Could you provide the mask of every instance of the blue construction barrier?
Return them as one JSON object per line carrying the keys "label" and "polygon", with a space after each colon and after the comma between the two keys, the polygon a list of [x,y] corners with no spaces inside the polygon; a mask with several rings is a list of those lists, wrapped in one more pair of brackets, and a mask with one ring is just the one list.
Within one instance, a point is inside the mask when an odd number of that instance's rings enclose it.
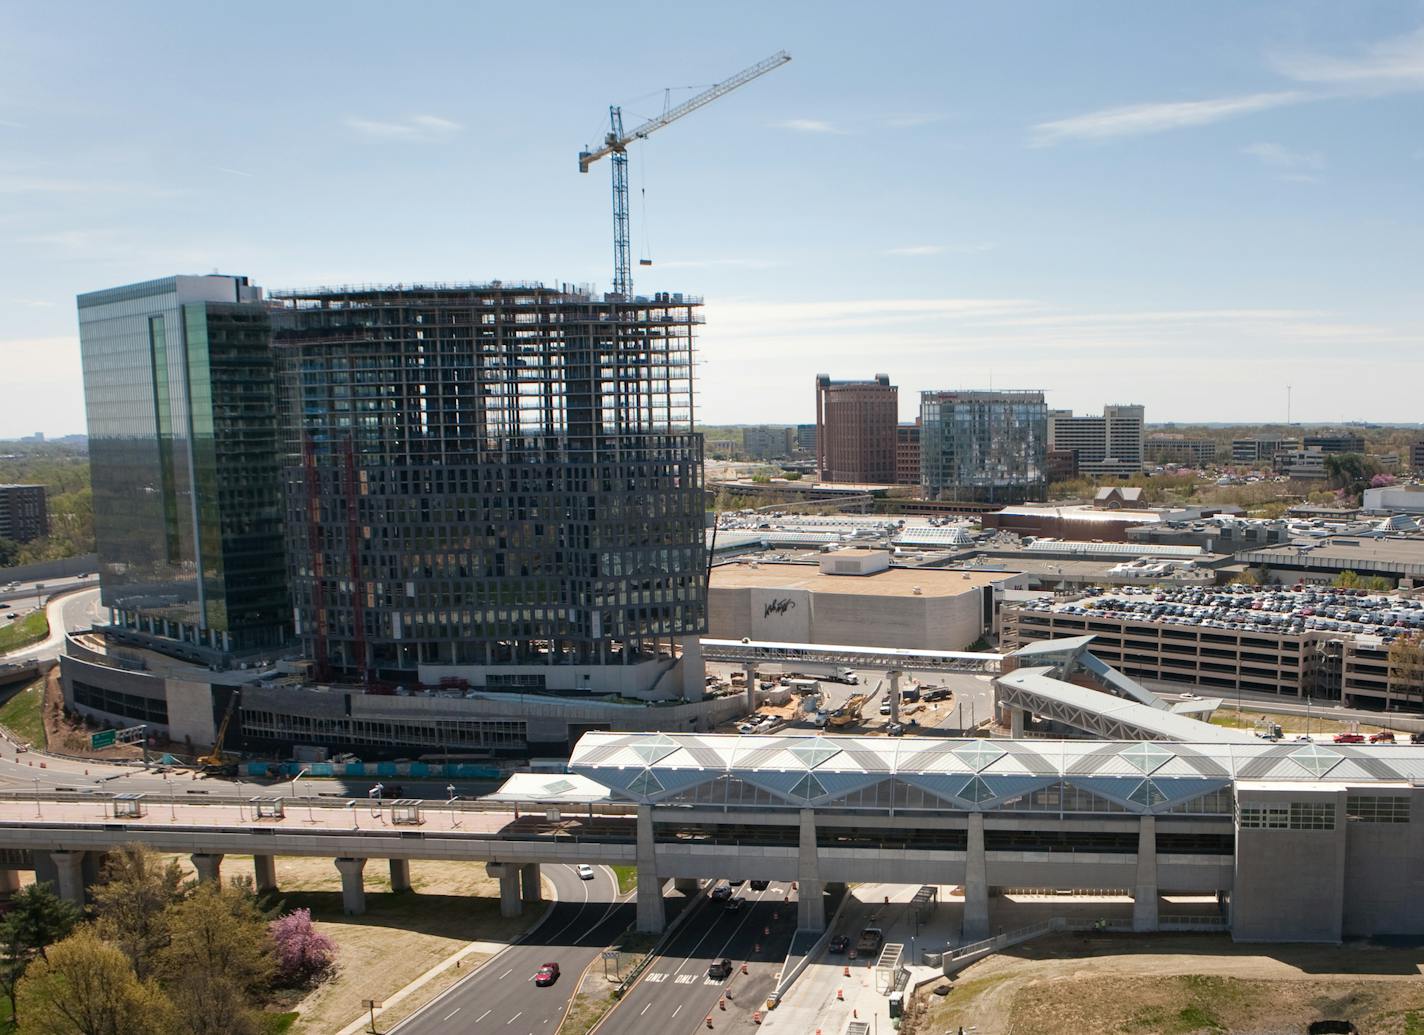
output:
{"label": "blue construction barrier", "polygon": [[256,778],[291,779],[306,770],[307,777],[377,778],[452,779],[501,780],[508,774],[494,766],[469,763],[385,762],[371,763],[303,763],[290,761],[277,763],[254,761],[242,763],[239,767],[241,776]]}

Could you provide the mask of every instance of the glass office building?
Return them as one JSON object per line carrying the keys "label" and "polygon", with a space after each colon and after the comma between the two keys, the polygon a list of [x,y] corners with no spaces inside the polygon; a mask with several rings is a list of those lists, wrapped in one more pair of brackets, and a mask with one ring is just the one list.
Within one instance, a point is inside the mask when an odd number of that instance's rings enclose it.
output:
{"label": "glass office building", "polygon": [[1027,390],[982,391],[927,391],[921,393],[921,485],[927,498],[999,503],[1015,503],[1043,499],[1046,489],[1047,409],[1043,392]]}
{"label": "glass office building", "polygon": [[280,646],[289,639],[289,610],[282,539],[273,366],[268,315],[260,291],[243,276],[178,276],[80,295],[78,309],[102,598],[114,626],[191,660],[221,664],[239,654]]}

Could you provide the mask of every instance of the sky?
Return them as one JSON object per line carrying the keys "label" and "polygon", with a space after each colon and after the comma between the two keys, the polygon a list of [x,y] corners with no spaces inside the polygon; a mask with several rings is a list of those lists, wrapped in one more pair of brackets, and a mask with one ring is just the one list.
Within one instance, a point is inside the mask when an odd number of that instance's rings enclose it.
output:
{"label": "sky", "polygon": [[795,423],[814,419],[814,375],[892,377],[908,420],[926,388],[1041,387],[1051,406],[1093,413],[1107,403],[1144,403],[1149,421],[1283,421],[1303,421],[1424,421],[1424,1],[1166,3],[542,3],[34,3],[0,0],[0,437],[85,430],[74,295],[177,273],[240,272],[269,290],[331,284],[525,280],[609,287],[613,252],[608,162],[579,175],[577,152],[599,141],[616,102],[629,126],[783,48],[794,60],[630,147],[633,239],[636,290],[692,292],[706,299],[698,372],[698,418],[705,423]]}

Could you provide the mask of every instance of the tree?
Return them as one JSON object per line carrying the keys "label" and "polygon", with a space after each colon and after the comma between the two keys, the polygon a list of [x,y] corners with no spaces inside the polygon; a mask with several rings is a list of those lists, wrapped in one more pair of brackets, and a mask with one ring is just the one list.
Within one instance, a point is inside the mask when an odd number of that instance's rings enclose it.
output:
{"label": "tree", "polygon": [[0,569],[16,565],[21,549],[21,543],[6,537],[0,537]]}
{"label": "tree", "polygon": [[19,983],[18,996],[27,1035],[162,1035],[171,1029],[171,1008],[156,985],[138,980],[126,956],[116,947],[104,942],[93,929],[87,926],[51,948],[48,959],[36,961]]}
{"label": "tree", "polygon": [[1391,643],[1388,654],[1389,682],[1391,691],[1407,698],[1424,698],[1424,633],[1415,632],[1398,637]]}
{"label": "tree", "polygon": [[309,909],[299,908],[269,924],[269,932],[273,944],[278,981],[288,986],[300,986],[317,982],[329,974],[335,963],[336,945],[330,938],[315,929]]}
{"label": "tree", "polygon": [[157,853],[139,844],[125,845],[108,856],[101,883],[92,891],[100,936],[116,944],[130,960],[140,981],[152,975],[156,955],[169,943],[169,909],[183,897],[183,875],[175,860],[163,863]]}
{"label": "tree", "polygon": [[33,952],[37,952],[42,958],[46,957],[48,946],[69,936],[81,918],[78,908],[55,895],[48,882],[31,885],[14,894],[5,922],[17,924],[16,937]]}
{"label": "tree", "polygon": [[157,973],[176,1010],[177,1030],[197,1035],[258,1035],[261,1029],[259,1012],[250,1005],[265,992],[274,972],[267,922],[256,903],[250,882],[234,881],[225,886],[215,882],[202,883],[168,910],[169,943],[158,955]]}
{"label": "tree", "polygon": [[1354,570],[1344,570],[1331,582],[1334,588],[1354,589],[1359,588],[1363,588],[1364,580]]}

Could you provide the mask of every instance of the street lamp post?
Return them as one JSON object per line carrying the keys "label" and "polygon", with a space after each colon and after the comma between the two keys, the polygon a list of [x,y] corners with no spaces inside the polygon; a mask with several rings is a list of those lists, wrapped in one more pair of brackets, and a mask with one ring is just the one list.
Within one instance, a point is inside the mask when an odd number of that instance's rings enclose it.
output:
{"label": "street lamp post", "polygon": [[372,813],[372,817],[379,817],[381,808],[381,796],[384,789],[383,784],[377,782],[368,792],[368,799],[371,805]]}
{"label": "street lamp post", "polygon": [[459,827],[458,815],[454,804],[457,799],[455,792],[456,788],[453,784],[449,784],[446,788],[450,810],[452,827]]}
{"label": "street lamp post", "polygon": [[169,774],[163,774],[163,779],[168,790],[170,801],[170,819],[176,822],[176,793],[173,789],[171,780]]}
{"label": "street lamp post", "polygon": [[40,791],[40,781],[38,777],[33,778],[35,786],[35,810],[36,818],[41,818]]}
{"label": "street lamp post", "polygon": [[[293,797],[299,797],[298,780],[309,773],[309,767],[304,767],[292,778]],[[312,811],[312,805],[310,796],[307,797],[308,811],[308,823],[314,823],[314,817]]]}

